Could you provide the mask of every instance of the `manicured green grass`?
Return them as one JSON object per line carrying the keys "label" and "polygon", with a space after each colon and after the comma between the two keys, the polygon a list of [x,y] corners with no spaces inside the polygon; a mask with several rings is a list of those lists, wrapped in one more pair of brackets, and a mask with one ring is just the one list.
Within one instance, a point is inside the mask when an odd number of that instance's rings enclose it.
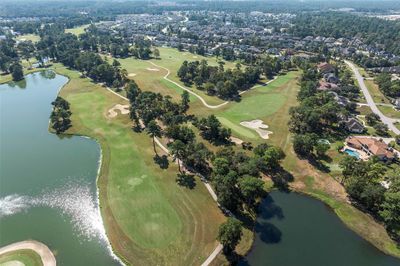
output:
{"label": "manicured green grass", "polygon": [[[288,122],[288,113],[283,113],[282,109],[285,105],[293,103],[291,99],[293,95],[296,95],[297,88],[296,84],[296,78],[300,74],[297,72],[289,72],[288,74],[278,77],[277,79],[266,86],[257,87],[243,94],[240,102],[232,102],[221,108],[211,112],[216,114],[222,124],[227,127],[231,128],[234,135],[245,140],[258,143],[262,142],[259,136],[256,132],[241,125],[240,122],[257,119],[261,119],[269,126],[269,130],[274,132],[275,130],[280,136],[282,133],[281,123],[287,128],[287,123],[280,121],[273,121],[273,118],[277,115],[281,115],[285,116]],[[205,115],[202,110],[193,111],[199,115]],[[274,133],[272,134],[270,139],[275,139]],[[283,130],[288,133],[287,129]]]}
{"label": "manicured green grass", "polygon": [[[218,65],[218,61],[216,57],[205,57],[192,54],[188,52],[180,52],[176,49],[161,47],[159,47],[160,55],[160,59],[144,60],[136,59],[132,57],[121,59],[116,59],[121,63],[121,67],[128,71],[128,77],[136,81],[142,90],[148,90],[161,93],[165,95],[169,95],[175,99],[178,99],[183,90],[177,86],[163,79],[167,72],[165,69],[156,67],[150,63],[150,61],[162,67],[169,69],[171,73],[168,78],[182,85],[177,75],[178,70],[184,61],[207,60],[209,65]],[[225,102],[215,96],[209,96],[204,91],[198,90],[194,85],[188,89],[190,89],[204,98],[208,104],[216,105]],[[234,63],[225,61],[225,68],[234,68]],[[191,95],[191,101],[195,101],[198,99],[195,96]],[[111,61],[112,57],[106,57]],[[150,69],[156,69],[159,71],[153,71]]]}
{"label": "manicured green grass", "polygon": [[86,31],[84,30],[90,25],[86,24],[88,25],[83,25],[78,27],[66,29],[65,30],[66,33],[71,33],[77,36],[78,36]]}
{"label": "manicured green grass", "polygon": [[40,40],[40,36],[35,34],[24,34],[26,35],[21,35],[16,38],[17,40],[22,41],[32,41],[34,43],[38,42]]}
{"label": "manicured green grass", "polygon": [[[57,72],[69,76],[71,81],[62,89],[60,94],[68,100],[71,104],[73,126],[68,133],[86,135],[96,139],[101,143],[103,160],[98,184],[100,193],[101,210],[103,215],[108,236],[117,254],[130,264],[139,265],[178,265],[201,264],[216,246],[215,238],[217,234],[218,227],[225,219],[201,182],[196,177],[196,187],[191,190],[178,186],[175,181],[178,170],[176,165],[171,161],[168,169],[162,170],[153,161],[154,152],[151,139],[144,133],[135,133],[131,128],[131,123],[127,115],[120,115],[112,119],[106,117],[107,111],[117,103],[127,104],[127,102],[87,79],[81,79],[77,72],[68,70],[59,65],[53,66]],[[159,154],[163,153],[158,149]]]}
{"label": "manicured green grass", "polygon": [[382,113],[388,117],[393,118],[400,119],[400,111],[393,108],[394,107],[388,106],[378,106],[378,107]]}
{"label": "manicured green grass", "polygon": [[43,264],[39,255],[35,252],[31,250],[27,249],[26,250],[22,249],[23,250],[14,251],[10,252],[0,255],[0,265],[7,264],[5,263],[9,263],[12,261],[17,261],[22,263],[26,266],[42,266]]}

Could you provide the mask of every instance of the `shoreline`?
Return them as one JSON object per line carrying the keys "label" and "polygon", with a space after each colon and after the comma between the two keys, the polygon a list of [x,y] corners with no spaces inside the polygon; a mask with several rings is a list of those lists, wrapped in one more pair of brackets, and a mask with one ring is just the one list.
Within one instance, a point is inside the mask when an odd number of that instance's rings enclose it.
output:
{"label": "shoreline", "polygon": [[[101,144],[101,142],[96,139],[89,136],[73,133],[63,133],[60,135],[70,136],[74,136],[89,139],[96,142],[99,148],[100,152],[98,163],[97,172],[95,181],[96,189],[96,203],[97,211],[99,215],[103,227],[104,239],[106,247],[110,254],[113,259],[117,261],[122,265],[127,266],[116,253],[115,253],[107,234],[106,229],[104,224],[104,220],[101,212],[100,195],[100,189],[98,185],[98,182],[101,174],[101,170],[103,162],[103,150]],[[46,69],[49,70],[54,71],[57,75],[61,75],[69,80],[58,90],[57,95],[58,96],[64,87],[70,82],[71,78],[64,74],[60,73],[53,67],[50,67]],[[55,134],[50,126],[50,119],[49,122],[49,133]],[[42,71],[40,69],[34,72]],[[33,72],[28,74],[33,74]]]}
{"label": "shoreline", "polygon": [[44,266],[56,266],[56,260],[54,255],[50,249],[44,244],[40,242],[33,240],[27,240],[19,242],[13,243],[4,247],[0,248],[0,255],[21,250],[31,250],[33,251],[40,256],[42,262]]}

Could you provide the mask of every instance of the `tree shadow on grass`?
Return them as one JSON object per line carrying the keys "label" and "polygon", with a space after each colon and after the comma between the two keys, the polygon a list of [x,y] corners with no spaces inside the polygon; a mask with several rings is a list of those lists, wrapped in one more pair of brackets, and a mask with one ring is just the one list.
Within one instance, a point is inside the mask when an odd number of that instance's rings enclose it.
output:
{"label": "tree shadow on grass", "polygon": [[177,176],[176,181],[180,186],[187,187],[187,188],[192,189],[196,186],[196,182],[194,177],[195,176],[190,174],[184,173],[178,173]]}
{"label": "tree shadow on grass", "polygon": [[288,192],[290,191],[289,184],[289,183],[293,181],[294,179],[293,175],[289,172],[282,168],[270,175],[275,187],[279,189],[281,191]]}
{"label": "tree shadow on grass", "polygon": [[158,156],[160,155],[155,155],[153,158],[154,162],[159,165],[160,168],[163,169],[167,169],[169,167],[169,163],[168,158],[166,155]]}

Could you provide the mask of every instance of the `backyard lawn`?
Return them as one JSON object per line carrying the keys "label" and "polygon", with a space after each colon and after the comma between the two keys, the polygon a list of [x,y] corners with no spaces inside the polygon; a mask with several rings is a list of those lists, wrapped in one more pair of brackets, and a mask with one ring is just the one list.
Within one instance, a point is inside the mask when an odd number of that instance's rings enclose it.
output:
{"label": "backyard lawn", "polygon": [[[100,193],[101,210],[103,215],[108,236],[116,253],[131,264],[142,265],[182,265],[201,264],[217,245],[216,238],[218,227],[225,219],[200,180],[196,179],[197,184],[194,189],[189,189],[178,186],[175,181],[178,170],[174,163],[170,162],[168,169],[162,169],[152,161],[154,154],[151,138],[144,133],[136,133],[132,131],[128,115],[119,115],[115,118],[110,118],[106,116],[108,110],[116,104],[127,104],[127,102],[98,85],[94,84],[87,79],[81,79],[78,72],[68,70],[57,63],[53,68],[59,73],[70,77],[70,81],[60,92],[61,96],[66,98],[71,104],[73,126],[68,133],[86,135],[96,139],[101,143],[103,160],[98,184]],[[162,154],[162,150],[158,150],[158,154]]]}

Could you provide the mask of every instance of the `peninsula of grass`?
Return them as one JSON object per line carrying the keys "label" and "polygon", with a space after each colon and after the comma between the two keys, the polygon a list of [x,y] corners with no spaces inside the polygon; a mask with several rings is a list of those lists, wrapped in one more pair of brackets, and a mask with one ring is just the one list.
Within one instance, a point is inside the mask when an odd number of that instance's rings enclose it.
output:
{"label": "peninsula of grass", "polygon": [[22,265],[29,266],[44,266],[40,257],[35,251],[27,249],[23,249],[21,250],[13,251],[5,253],[1,255],[0,256],[0,265],[21,265],[19,264],[15,264],[18,263],[22,263]]}
{"label": "peninsula of grass", "polygon": [[[151,138],[145,133],[136,133],[132,130],[129,116],[120,114],[114,118],[106,118],[107,111],[116,104],[127,104],[127,102],[109,91],[85,78],[80,78],[78,72],[69,70],[56,63],[52,68],[58,73],[66,76],[70,79],[60,92],[60,96],[70,101],[72,114],[71,118],[73,127],[68,130],[69,134],[85,135],[94,138],[100,143],[102,151],[102,162],[98,183],[101,211],[109,239],[116,254],[129,265],[200,265],[211,253],[217,245],[216,238],[218,227],[225,219],[206,189],[197,177],[194,190],[180,187],[175,180],[179,167],[170,161],[168,169],[161,169],[153,160],[154,154]],[[163,151],[157,150],[160,155]]]}

